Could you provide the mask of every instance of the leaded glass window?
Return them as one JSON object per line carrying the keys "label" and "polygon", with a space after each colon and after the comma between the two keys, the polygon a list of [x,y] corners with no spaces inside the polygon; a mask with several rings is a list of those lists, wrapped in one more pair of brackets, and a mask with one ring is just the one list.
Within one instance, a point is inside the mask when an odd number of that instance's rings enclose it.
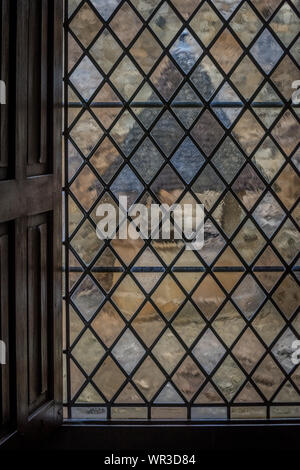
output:
{"label": "leaded glass window", "polygon": [[[299,292],[299,191],[300,133],[297,88],[300,83],[299,1],[262,0],[89,0],[66,0],[65,39],[65,232],[64,236],[65,256],[65,406],[67,418],[169,420],[300,418],[300,369],[297,360],[297,341],[300,335]],[[101,202],[117,205],[119,195],[127,195],[131,202],[167,204],[180,203],[203,204],[205,208],[205,244],[200,251],[187,251],[182,240],[100,240],[96,237],[97,207]]]}

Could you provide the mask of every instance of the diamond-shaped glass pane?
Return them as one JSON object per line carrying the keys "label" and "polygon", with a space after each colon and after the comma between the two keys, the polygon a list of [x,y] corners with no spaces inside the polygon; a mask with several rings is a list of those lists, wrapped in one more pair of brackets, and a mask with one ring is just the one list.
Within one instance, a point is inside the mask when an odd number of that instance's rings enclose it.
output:
{"label": "diamond-shaped glass pane", "polygon": [[121,48],[111,34],[106,28],[100,36],[93,45],[90,51],[93,57],[104,72],[108,73],[111,69],[120,56],[122,52]]}
{"label": "diamond-shaped glass pane", "polygon": [[178,172],[184,179],[188,183],[194,178],[206,160],[193,143],[190,138],[186,138],[186,139],[172,157],[171,162]]}
{"label": "diamond-shaped glass pane", "polygon": [[162,49],[151,33],[147,28],[139,37],[131,49],[131,53],[138,63],[147,74],[156,62],[162,53]]}
{"label": "diamond-shaped glass pane", "polygon": [[229,184],[234,177],[240,169],[243,164],[245,160],[243,155],[231,139],[228,136],[224,142],[215,154],[212,160],[215,166]]}
{"label": "diamond-shaped glass pane", "polygon": [[233,293],[232,298],[235,303],[240,309],[244,316],[249,320],[261,305],[265,297],[265,295],[255,280],[251,275],[247,275],[239,285]]}
{"label": "diamond-shaped glass pane", "polygon": [[157,173],[164,161],[163,157],[159,151],[150,140],[148,137],[140,146],[131,159],[131,162],[139,173],[143,180],[148,184],[153,178]]}
{"label": "diamond-shaped glass pane", "polygon": [[230,23],[232,28],[244,44],[245,46],[249,46],[249,45],[256,35],[260,29],[262,25],[262,23],[258,17],[249,4],[250,3],[245,2],[234,16]]}
{"label": "diamond-shaped glass pane", "polygon": [[202,54],[202,49],[189,30],[185,29],[181,34],[170,50],[173,57],[182,70],[187,74],[191,69]]}
{"label": "diamond-shaped glass pane", "polygon": [[117,361],[129,375],[146,352],[143,348],[140,343],[131,331],[127,330],[122,336],[113,349],[112,352],[113,355]]}
{"label": "diamond-shaped glass pane", "polygon": [[202,42],[206,47],[210,44],[222,26],[222,22],[207,2],[204,3],[196,14],[191,21],[190,25],[198,36]]}
{"label": "diamond-shaped glass pane", "polygon": [[113,84],[125,99],[129,99],[133,94],[142,81],[142,76],[134,65],[132,61],[126,56],[121,62],[115,70],[111,76],[111,80]]}
{"label": "diamond-shaped glass pane", "polygon": [[93,40],[100,29],[102,25],[101,21],[96,15],[86,1],[76,14],[70,23],[70,27],[73,32],[84,46],[87,47]]}
{"label": "diamond-shaped glass pane", "polygon": [[242,50],[238,43],[230,32],[230,31],[226,29],[217,40],[214,44],[210,50],[211,53],[217,62],[221,67],[225,73],[229,73],[233,66],[236,62],[242,53]]}
{"label": "diamond-shaped glass pane", "polygon": [[166,371],[169,375],[172,372],[182,357],[184,353],[184,349],[178,340],[170,330],[167,330],[155,346],[152,351],[156,358]]}
{"label": "diamond-shaped glass pane", "polygon": [[190,77],[197,90],[207,102],[222,82],[223,78],[221,74],[207,55],[197,67]]}
{"label": "diamond-shaped glass pane", "polygon": [[170,113],[171,112],[166,111],[155,126],[151,133],[153,137],[157,143],[164,153],[168,156],[174,149],[183,135],[184,131],[175,119]]}
{"label": "diamond-shaped glass pane", "polygon": [[85,57],[80,63],[72,74],[70,78],[71,81],[83,98],[86,100],[90,99],[91,95],[94,93],[101,83],[102,77],[100,73],[92,63],[88,57]]}
{"label": "diamond-shaped glass pane", "polygon": [[129,45],[140,29],[142,25],[140,20],[129,4],[126,1],[117,12],[111,21],[110,26],[113,30],[116,35],[122,42],[126,47]]}
{"label": "diamond-shaped glass pane", "polygon": [[280,9],[271,22],[271,26],[273,30],[283,43],[287,47],[299,32],[300,26],[300,22],[299,18],[291,7],[288,3],[284,3],[284,5]]}
{"label": "diamond-shaped glass pane", "polygon": [[173,9],[169,6],[167,2],[164,2],[152,19],[149,24],[152,29],[164,46],[168,45],[178,31],[182,23],[181,21]]}
{"label": "diamond-shaped glass pane", "polygon": [[194,348],[193,353],[202,367],[204,368],[207,373],[211,373],[225,353],[225,349],[223,346],[211,330],[209,328],[201,338]]}
{"label": "diamond-shaped glass pane", "polygon": [[176,91],[182,80],[182,75],[169,58],[166,55],[161,61],[151,76],[151,80],[153,84],[156,88],[158,92],[162,95],[164,99],[168,101]]}
{"label": "diamond-shaped glass pane", "polygon": [[241,2],[241,0],[232,0],[228,1],[220,0],[213,0],[214,5],[215,5],[224,18],[228,19],[236,9]]}
{"label": "diamond-shaped glass pane", "polygon": [[261,34],[255,43],[252,47],[250,51],[253,57],[254,57],[265,73],[269,74],[274,68],[283,54],[283,50],[274,37],[266,28]]}
{"label": "diamond-shaped glass pane", "polygon": [[219,142],[223,135],[224,131],[220,125],[213,116],[207,109],[202,114],[193,128],[191,133],[192,135],[206,155],[209,156]]}
{"label": "diamond-shaped glass pane", "polygon": [[96,285],[94,281],[88,276],[80,283],[72,296],[72,301],[78,309],[84,318],[88,321],[93,315],[100,306],[104,299],[104,295]]}

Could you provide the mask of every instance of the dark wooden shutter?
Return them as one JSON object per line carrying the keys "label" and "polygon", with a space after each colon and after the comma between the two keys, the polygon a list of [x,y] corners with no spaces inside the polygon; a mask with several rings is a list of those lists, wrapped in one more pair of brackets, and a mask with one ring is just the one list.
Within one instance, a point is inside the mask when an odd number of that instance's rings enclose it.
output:
{"label": "dark wooden shutter", "polygon": [[1,0],[1,30],[1,79],[7,83],[7,105],[1,105],[0,205],[0,339],[7,344],[7,364],[0,366],[0,419],[1,427],[0,442],[14,433],[21,437],[37,433],[41,436],[62,421],[61,404],[62,395],[61,346],[61,176],[62,26],[63,2],[59,0]]}

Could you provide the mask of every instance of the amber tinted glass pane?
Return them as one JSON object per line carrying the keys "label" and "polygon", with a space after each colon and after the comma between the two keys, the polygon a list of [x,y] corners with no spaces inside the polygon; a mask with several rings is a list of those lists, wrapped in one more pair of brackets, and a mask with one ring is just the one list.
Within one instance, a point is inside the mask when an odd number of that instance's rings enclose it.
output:
{"label": "amber tinted glass pane", "polygon": [[[65,404],[67,417],[100,420],[261,420],[299,417],[300,401],[299,365],[295,362],[294,345],[300,334],[299,256],[300,130],[296,87],[299,79],[299,1],[204,0],[92,0],[83,2],[72,0],[69,4],[67,27],[68,49],[66,69],[65,190],[65,257],[67,300],[65,304]],[[152,204],[203,204],[205,212],[203,248],[186,251],[186,241],[175,237],[177,224],[171,220],[169,238],[165,240],[138,237],[129,241],[121,238],[124,211],[117,214],[116,237],[105,242],[96,236],[98,204],[111,204],[116,208],[120,196],[127,196],[129,205],[138,202],[149,208]],[[132,219],[124,217],[123,227],[129,227]]]}

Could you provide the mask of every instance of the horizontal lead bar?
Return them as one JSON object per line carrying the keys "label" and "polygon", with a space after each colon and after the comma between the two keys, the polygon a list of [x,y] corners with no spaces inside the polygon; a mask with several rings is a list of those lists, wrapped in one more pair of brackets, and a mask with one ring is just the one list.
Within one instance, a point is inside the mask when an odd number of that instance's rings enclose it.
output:
{"label": "horizontal lead bar", "polygon": [[[71,102],[66,105],[70,108],[121,108],[125,106],[125,104],[120,102],[94,102],[89,104],[81,103]],[[205,106],[202,102],[174,102],[167,105],[176,108],[201,108]],[[166,105],[160,102],[132,102],[130,105],[131,108],[142,108],[146,107],[151,108],[162,108]],[[229,107],[227,108],[236,107],[244,107],[246,104],[239,101],[237,102],[225,102],[215,101],[208,105],[211,107]],[[279,102],[255,102],[251,104],[251,107],[258,108],[274,108],[283,107],[285,103]],[[293,107],[299,107],[299,105],[293,105]]]}
{"label": "horizontal lead bar", "polygon": [[[207,272],[206,268],[202,266],[180,267],[174,267],[172,269],[173,272]],[[126,268],[118,267],[92,267],[91,272],[105,273],[116,272],[124,272]],[[166,269],[162,266],[156,267],[135,267],[131,268],[130,272],[165,272]],[[257,266],[253,268],[253,272],[284,272],[286,268],[282,267],[262,266]],[[247,270],[243,267],[233,267],[214,267],[213,270],[215,272],[244,272]],[[68,271],[71,272],[84,272],[84,269],[80,267],[70,267]],[[295,272],[300,272],[300,266],[296,266],[291,269]],[[63,269],[64,273],[66,270],[64,267]]]}

